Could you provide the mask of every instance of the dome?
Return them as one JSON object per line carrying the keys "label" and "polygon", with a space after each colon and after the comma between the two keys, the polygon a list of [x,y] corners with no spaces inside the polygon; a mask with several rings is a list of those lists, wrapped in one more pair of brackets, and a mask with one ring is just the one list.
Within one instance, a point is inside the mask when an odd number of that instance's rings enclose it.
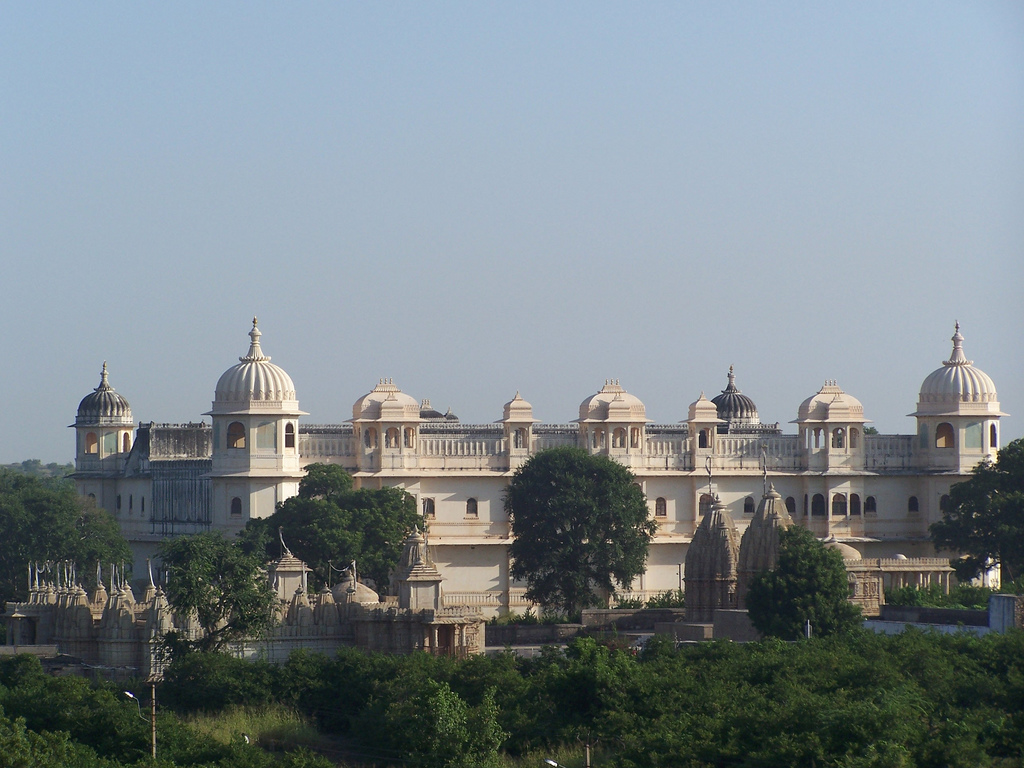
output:
{"label": "dome", "polygon": [[716,406],[718,417],[732,424],[754,425],[760,423],[756,405],[748,396],[742,394],[735,384],[734,368],[730,366],[728,376],[728,386],[717,396],[710,401]]}
{"label": "dome", "polygon": [[919,398],[920,407],[940,403],[950,404],[965,403],[995,403],[997,399],[996,388],[991,378],[966,358],[962,347],[963,339],[957,322],[953,338],[953,349],[949,360],[943,361],[942,366],[928,375],[921,386]]}
{"label": "dome", "polygon": [[252,329],[249,333],[251,341],[248,353],[239,359],[239,363],[225,371],[217,382],[215,393],[215,403],[261,401],[296,401],[296,392],[292,380],[284,370],[270,362],[271,358],[262,353],[259,340],[262,335],[257,326],[257,320],[254,316]]}
{"label": "dome", "polygon": [[844,560],[862,560],[862,554],[855,548],[847,544],[838,541],[833,535],[823,541],[827,548],[837,551],[841,554]]}
{"label": "dome", "polygon": [[423,399],[420,404],[420,408],[419,415],[421,419],[428,420],[443,420],[446,415],[432,408],[430,399]]}
{"label": "dome", "polygon": [[867,421],[863,415],[863,407],[859,400],[846,393],[840,388],[835,380],[828,380],[815,395],[807,399],[799,406],[797,422],[815,422],[838,421],[861,423]]}
{"label": "dome", "polygon": [[618,380],[606,380],[604,387],[597,393],[591,396],[582,402],[579,409],[579,421],[646,421],[644,404],[636,397],[628,393],[619,385]]}
{"label": "dome", "polygon": [[521,422],[532,422],[537,421],[533,418],[532,405],[522,397],[517,390],[513,399],[503,405],[503,422],[508,422],[512,421]]}
{"label": "dome", "polygon": [[381,378],[375,388],[355,402],[353,406],[353,421],[378,421],[382,420],[407,421],[415,422],[420,420],[420,413],[421,407],[414,397],[404,393],[394,384],[392,379],[385,379]]}
{"label": "dome", "polygon": [[101,372],[101,380],[99,386],[91,393],[81,400],[77,410],[76,425],[96,425],[127,426],[133,424],[131,408],[127,400],[109,385],[107,366],[105,360]]}

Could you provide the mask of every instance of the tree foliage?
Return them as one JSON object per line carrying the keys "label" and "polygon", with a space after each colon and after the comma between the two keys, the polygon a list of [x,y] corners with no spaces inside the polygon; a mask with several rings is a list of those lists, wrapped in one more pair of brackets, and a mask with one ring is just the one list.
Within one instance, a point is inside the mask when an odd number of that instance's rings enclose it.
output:
{"label": "tree foliage", "polygon": [[942,519],[931,526],[931,536],[937,549],[963,553],[964,557],[953,561],[959,579],[965,581],[976,577],[991,564],[999,565],[1003,580],[1012,581],[1024,576],[1024,437],[1010,443],[1000,450],[994,463],[986,460],[975,467],[970,478],[951,487],[948,504],[942,511]]}
{"label": "tree foliage", "polygon": [[526,598],[570,615],[601,600],[595,590],[602,590],[606,598],[619,585],[625,589],[644,569],[648,548],[657,526],[650,518],[644,497],[629,469],[607,457],[592,455],[579,448],[558,448],[538,453],[517,470],[507,488],[504,505],[515,537],[511,546],[512,576],[527,582]]}
{"label": "tree foliage", "polygon": [[195,645],[198,650],[219,650],[230,642],[263,635],[273,624],[276,597],[262,568],[262,558],[245,552],[239,544],[229,541],[219,531],[167,540],[160,545],[160,556],[167,572],[167,596],[171,605],[185,616],[194,612],[203,633]]}
{"label": "tree foliage", "polygon": [[97,562],[105,563],[131,561],[131,553],[114,519],[90,501],[76,495],[71,481],[36,477],[6,469],[0,469],[0,603],[14,599],[24,599],[27,594],[27,566],[31,562],[70,560],[78,564],[80,572],[87,578],[93,573]]}
{"label": "tree foliage", "polygon": [[751,582],[746,598],[750,620],[763,635],[790,640],[803,636],[806,622],[810,620],[812,632],[819,637],[850,631],[860,625],[860,609],[849,602],[849,584],[841,554],[826,547],[805,528],[794,525],[780,533],[778,566],[773,570],[758,574]]}
{"label": "tree foliage", "polygon": [[392,571],[398,563],[405,540],[420,520],[414,498],[402,489],[394,488],[352,490],[352,476],[343,468],[335,465],[311,464],[300,484],[299,494],[280,504],[274,514],[262,520],[250,520],[243,537],[251,551],[259,550],[266,559],[275,559],[281,555],[277,532],[281,529],[289,549],[309,566],[316,586],[337,581],[337,575],[331,576],[329,562],[337,568],[356,560],[360,578],[370,578],[381,592],[386,591]]}

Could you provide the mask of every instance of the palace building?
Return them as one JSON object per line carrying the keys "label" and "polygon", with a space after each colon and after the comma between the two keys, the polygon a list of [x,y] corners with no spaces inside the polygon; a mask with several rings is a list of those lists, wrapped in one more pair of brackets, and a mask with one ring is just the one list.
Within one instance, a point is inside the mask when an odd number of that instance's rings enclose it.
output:
{"label": "palace building", "polygon": [[762,423],[754,400],[741,392],[731,368],[723,392],[709,401],[702,392],[678,424],[649,423],[643,402],[611,379],[581,403],[577,420],[559,424],[539,424],[529,403],[517,392],[492,424],[464,424],[450,412],[442,414],[385,379],[354,403],[351,421],[329,426],[304,421],[293,379],[262,352],[261,333],[254,318],[248,352],[218,379],[208,421],[175,424],[135,423],[129,402],[110,386],[105,363],[99,386],[81,401],[76,418],[76,487],[114,515],[133,549],[138,573],[164,538],[214,529],[234,534],[251,518],[271,515],[277,503],[295,494],[306,465],[315,462],[339,464],[352,473],[357,487],[400,487],[415,497],[422,513],[430,555],[443,578],[447,603],[480,607],[486,615],[525,608],[524,587],[509,578],[509,523],[503,509],[503,491],[511,475],[538,451],[567,444],[612,457],[630,469],[646,496],[659,530],[650,549],[647,571],[630,587],[629,595],[643,597],[682,587],[686,554],[705,515],[727,513],[742,536],[771,484],[792,521],[841,546],[846,557],[891,562],[901,559],[900,584],[948,578],[948,560],[936,558],[928,536],[929,525],[938,519],[951,485],[965,478],[979,461],[997,456],[1001,413],[994,381],[966,358],[958,325],[949,358],[924,378],[913,414],[918,428],[914,435],[874,435],[860,401],[830,380],[796,407],[795,434],[785,434],[778,424]]}

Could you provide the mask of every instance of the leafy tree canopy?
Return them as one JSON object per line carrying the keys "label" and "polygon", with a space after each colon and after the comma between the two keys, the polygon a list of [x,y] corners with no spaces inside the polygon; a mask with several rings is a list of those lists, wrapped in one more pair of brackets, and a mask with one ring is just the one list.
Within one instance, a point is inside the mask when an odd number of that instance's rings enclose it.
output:
{"label": "leafy tree canopy", "polygon": [[975,467],[970,478],[951,487],[948,503],[942,511],[942,519],[931,526],[931,535],[937,549],[964,553],[964,558],[952,561],[959,579],[965,581],[976,577],[992,563],[1000,567],[1003,581],[1011,581],[1024,576],[1024,437],[1010,443],[999,451],[996,462],[984,461]]}
{"label": "leafy tree canopy", "polygon": [[607,457],[592,455],[582,449],[571,447],[539,452],[517,470],[506,490],[504,507],[510,518],[515,539],[511,546],[512,576],[527,583],[526,598],[569,615],[599,602],[598,589],[609,595],[618,583],[625,589],[644,569],[648,548],[657,526],[650,518],[644,497],[629,469]]}
{"label": "leafy tree canopy", "polygon": [[167,571],[167,596],[171,605],[183,614],[195,613],[203,634],[193,645],[197,650],[219,650],[229,643],[244,638],[259,637],[273,625],[276,597],[262,568],[262,559],[255,555],[247,554],[239,544],[229,541],[219,531],[166,540],[160,547],[160,557]]}
{"label": "leafy tree canopy", "polygon": [[282,502],[270,517],[249,522],[242,536],[246,547],[268,559],[275,559],[281,555],[277,534],[279,527],[290,550],[311,567],[315,584],[327,584],[339,578],[330,573],[330,562],[336,569],[356,560],[360,578],[370,578],[381,592],[387,589],[391,572],[397,564],[406,538],[420,521],[414,498],[405,491],[395,488],[352,490],[352,477],[345,469],[336,465],[311,464],[300,484],[299,495]]}
{"label": "leafy tree canopy", "polygon": [[7,469],[0,469],[0,603],[27,597],[27,566],[31,562],[70,560],[78,564],[80,573],[87,578],[93,573],[97,562],[105,563],[131,561],[131,553],[114,519],[90,501],[77,496],[71,481],[36,477]]}
{"label": "leafy tree canopy", "polygon": [[828,548],[803,527],[794,525],[780,533],[779,558],[776,569],[761,573],[752,580],[746,598],[750,620],[762,634],[790,640],[803,636],[806,622],[810,620],[812,632],[817,636],[826,636],[849,631],[860,625],[860,609],[849,602],[849,585],[841,554]]}

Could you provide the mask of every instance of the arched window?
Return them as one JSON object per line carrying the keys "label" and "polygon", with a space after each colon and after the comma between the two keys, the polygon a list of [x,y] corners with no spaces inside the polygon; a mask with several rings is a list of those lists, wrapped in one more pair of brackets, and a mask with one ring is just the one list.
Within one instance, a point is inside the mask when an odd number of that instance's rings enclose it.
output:
{"label": "arched window", "polygon": [[701,518],[712,510],[712,499],[711,495],[706,493],[701,495],[699,502],[699,511]]}
{"label": "arched window", "polygon": [[433,519],[435,516],[435,502],[434,498],[422,498],[422,504],[423,516],[427,519]]}
{"label": "arched window", "polygon": [[865,500],[864,507],[864,511],[865,515],[876,515],[877,511],[876,500],[874,496],[868,496]]}
{"label": "arched window", "polygon": [[845,447],[845,432],[843,428],[837,428],[832,431],[831,446],[832,444],[832,448],[841,449]]}
{"label": "arched window", "polygon": [[859,431],[855,428],[851,428],[849,431],[849,448],[854,449],[858,447]]}
{"label": "arched window", "polygon": [[244,449],[246,446],[246,433],[245,426],[240,422],[235,421],[229,424],[227,432],[227,449]]}
{"label": "arched window", "polygon": [[655,517],[667,517],[667,503],[664,497],[657,497],[655,505]]}
{"label": "arched window", "polygon": [[285,449],[293,449],[296,447],[295,438],[295,426],[292,422],[285,425]]}
{"label": "arched window", "polygon": [[241,498],[236,496],[231,499],[230,506],[230,516],[233,518],[238,518],[242,516],[242,502]]}
{"label": "arched window", "polygon": [[990,441],[989,448],[994,449],[998,448],[997,429],[994,423],[990,425]]}
{"label": "arched window", "polygon": [[471,518],[478,518],[478,501],[474,498],[469,498],[466,502],[466,517]]}
{"label": "arched window", "polygon": [[698,443],[698,447],[705,449],[709,447],[709,438],[710,430],[706,429],[702,429],[699,434]]}
{"label": "arched window", "polygon": [[935,438],[935,448],[946,449],[954,448],[954,431],[951,423],[940,423],[936,429]]}
{"label": "arched window", "polygon": [[861,500],[859,495],[855,493],[850,495],[850,514],[859,516],[861,513]]}
{"label": "arched window", "polygon": [[390,448],[399,448],[399,432],[397,428],[391,427],[386,430],[385,437],[385,447]]}
{"label": "arched window", "polygon": [[825,500],[823,494],[815,494],[812,499],[811,512],[813,516],[826,516],[826,511]]}
{"label": "arched window", "polygon": [[616,428],[613,433],[613,440],[612,445],[616,448],[623,448],[627,446],[625,444],[626,440],[626,433],[624,428]]}
{"label": "arched window", "polygon": [[85,435],[85,454],[98,454],[98,439],[96,433],[90,432]]}
{"label": "arched window", "polygon": [[130,447],[131,443],[130,439],[130,435],[128,432],[124,432],[122,440],[122,452],[127,453],[130,451]]}
{"label": "arched window", "polygon": [[744,500],[744,506],[743,510],[744,514],[749,515],[753,515],[755,511],[755,503],[753,497],[747,496]]}
{"label": "arched window", "polygon": [[908,508],[907,506],[908,513],[919,513],[919,502],[917,496],[911,496],[908,500]]}
{"label": "arched window", "polygon": [[832,515],[836,517],[845,517],[847,513],[847,499],[845,494],[838,493],[833,495],[832,500]]}
{"label": "arched window", "polygon": [[790,496],[785,499],[785,504],[787,511],[791,517],[796,517],[796,502],[794,497]]}

